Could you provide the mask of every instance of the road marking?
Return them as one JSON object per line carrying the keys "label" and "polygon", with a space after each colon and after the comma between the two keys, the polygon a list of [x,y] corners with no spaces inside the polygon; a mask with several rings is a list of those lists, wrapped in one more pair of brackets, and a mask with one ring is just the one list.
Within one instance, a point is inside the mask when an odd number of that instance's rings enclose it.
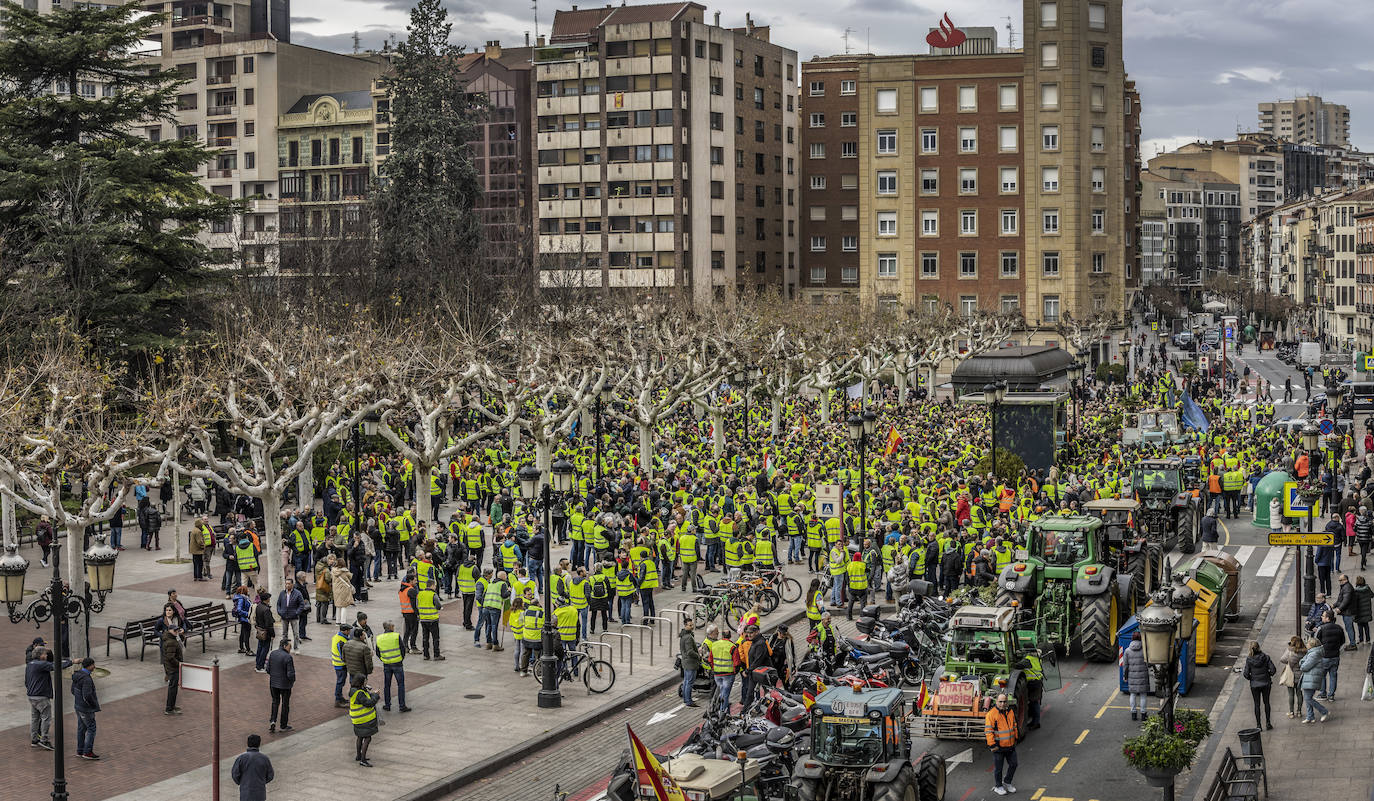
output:
{"label": "road marking", "polygon": [[665,712],[656,712],[650,717],[645,725],[653,725],[673,718],[675,714],[685,708],[685,704],[679,704],[674,708]]}
{"label": "road marking", "polygon": [[1222,520],[1218,519],[1218,524],[1225,535],[1225,538],[1222,544],[1224,548],[1230,545],[1231,537],[1229,529]]}
{"label": "road marking", "polygon": [[1067,688],[1072,682],[1066,680],[1058,691],[1059,694],[1063,694]]}
{"label": "road marking", "polygon": [[1082,732],[1074,742],[1075,746],[1081,744],[1089,733],[1090,729],[1084,729]]}
{"label": "road marking", "polygon": [[1037,789],[1030,798],[1031,798],[1031,801],[1039,801],[1041,798],[1045,790],[1046,789],[1042,787]]}
{"label": "road marking", "polygon": [[1068,760],[1068,757],[1062,757],[1058,762],[1052,770],[1052,774],[1057,774],[1064,766]]}
{"label": "road marking", "polygon": [[1256,576],[1260,578],[1268,577],[1271,578],[1276,576],[1285,553],[1285,547],[1272,547],[1259,567]]}
{"label": "road marking", "polygon": [[962,752],[946,759],[946,774],[950,773],[960,764],[971,764],[973,760],[973,749],[969,748]]}
{"label": "road marking", "polygon": [[1112,693],[1107,700],[1098,711],[1094,717],[1096,719],[1100,719],[1113,700],[1117,698],[1120,693],[1119,688],[1114,688]]}
{"label": "road marking", "polygon": [[1236,558],[1240,565],[1245,566],[1257,548],[1252,545],[1247,545],[1239,548],[1236,554]]}

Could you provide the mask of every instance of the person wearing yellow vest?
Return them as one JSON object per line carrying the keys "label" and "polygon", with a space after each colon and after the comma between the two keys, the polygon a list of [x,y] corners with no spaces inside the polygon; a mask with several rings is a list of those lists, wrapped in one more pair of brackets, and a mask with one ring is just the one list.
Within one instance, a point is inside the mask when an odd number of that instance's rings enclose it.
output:
{"label": "person wearing yellow vest", "polygon": [[831,578],[831,606],[838,608],[842,603],[845,581],[847,573],[847,550],[838,542],[831,547],[828,556],[828,565]]}
{"label": "person wearing yellow vest", "polygon": [[404,630],[403,645],[412,653],[418,653],[417,641],[420,628],[416,603],[418,595],[418,589],[413,574],[407,573],[405,579],[399,589],[398,594],[400,609],[403,618]]}
{"label": "person wearing yellow vest", "polygon": [[710,625],[701,645],[718,692],[712,702],[712,711],[719,707],[728,711],[736,673],[736,654],[734,642],[722,635],[717,626]]}
{"label": "person wearing yellow vest", "polygon": [[474,632],[474,647],[480,647],[479,638],[485,632],[487,649],[497,651],[504,650],[500,641],[500,622],[503,611],[508,607],[511,594],[510,588],[505,579],[507,575],[503,572],[494,575],[493,568],[485,568],[482,579],[478,581],[476,602],[480,609],[477,626]]}
{"label": "person wearing yellow vest", "polygon": [[480,574],[480,569],[473,557],[470,556],[456,568],[456,587],[458,594],[462,597],[463,624],[465,630],[474,630],[472,619],[478,578]]}
{"label": "person wearing yellow vest", "polygon": [[397,687],[397,698],[400,712],[412,711],[405,703],[405,676],[403,664],[406,649],[400,635],[396,633],[394,623],[388,620],[383,623],[384,632],[376,637],[375,650],[383,668],[384,677],[383,700],[383,711],[391,711],[391,686],[394,677]]}
{"label": "person wearing yellow vest", "polygon": [[439,662],[446,659],[440,652],[438,621],[438,614],[442,607],[438,594],[431,585],[422,585],[416,596],[416,609],[421,629],[422,649],[423,658],[427,660],[431,659],[430,652],[431,638],[433,642],[434,659]]}
{"label": "person wearing yellow vest", "polygon": [[845,566],[847,579],[848,595],[847,617],[852,620],[852,612],[854,604],[858,600],[861,610],[868,602],[869,593],[868,568],[860,553],[853,553],[851,560]]}
{"label": "person wearing yellow vest", "polygon": [[365,676],[358,675],[354,677],[351,683],[351,694],[348,702],[350,718],[357,741],[355,761],[365,767],[373,767],[367,759],[367,752],[372,738],[378,730],[376,706],[379,699],[373,688],[365,686]]}
{"label": "person wearing yellow vest", "polygon": [[1225,508],[1225,515],[1229,520],[1239,517],[1240,499],[1240,493],[1245,483],[1245,475],[1238,463],[1233,466],[1228,465],[1222,476],[1222,485]]}
{"label": "person wearing yellow vest", "polygon": [[531,589],[526,591],[524,598],[524,607],[523,624],[520,634],[521,643],[520,657],[515,667],[522,675],[529,675],[530,664],[536,664],[541,657],[542,645],[542,631],[544,626],[545,612]]}
{"label": "person wearing yellow vest", "polygon": [[698,534],[691,528],[678,535],[677,548],[679,558],[682,564],[681,590],[686,591],[689,586],[695,587],[695,580],[699,558],[699,543]]}
{"label": "person wearing yellow vest", "polygon": [[806,594],[806,612],[810,629],[815,629],[824,612],[824,599],[821,587],[821,579],[813,577]]}
{"label": "person wearing yellow vest", "polygon": [[650,558],[640,562],[638,569],[638,594],[645,625],[649,624],[648,618],[656,617],[656,608],[654,600],[654,590],[659,587],[659,575],[657,566],[654,560]]}
{"label": "person wearing yellow vest", "polygon": [[343,689],[347,679],[347,674],[342,649],[345,644],[349,641],[352,625],[347,623],[340,623],[338,632],[331,638],[330,649],[331,662],[336,674],[335,697],[335,707],[345,707],[347,702],[343,694]]}
{"label": "person wearing yellow vest", "polygon": [[[586,624],[582,617],[586,610],[577,610],[573,605],[556,601],[554,613],[555,626],[558,632],[558,664],[557,668],[558,676],[562,675],[565,660],[568,654],[574,650],[580,638],[579,629]],[[579,573],[584,569],[579,568]]]}

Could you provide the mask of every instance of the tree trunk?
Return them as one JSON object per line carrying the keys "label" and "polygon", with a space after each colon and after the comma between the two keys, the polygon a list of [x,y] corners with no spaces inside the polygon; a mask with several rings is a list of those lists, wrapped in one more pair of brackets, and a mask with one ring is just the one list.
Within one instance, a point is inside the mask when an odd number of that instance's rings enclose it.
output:
{"label": "tree trunk", "polygon": [[[820,395],[820,421],[822,425],[829,423],[831,410],[830,407],[830,387],[827,385],[822,385],[818,387]],[[775,408],[775,415],[777,414],[776,407]]]}
{"label": "tree trunk", "polygon": [[413,465],[415,481],[416,521],[431,521],[432,517],[430,486],[433,467],[415,462]]}
{"label": "tree trunk", "polygon": [[653,452],[652,429],[649,425],[642,424],[638,425],[640,444],[639,448],[641,467],[643,474],[649,477],[653,477]]}
{"label": "tree trunk", "polygon": [[512,456],[517,453],[520,445],[521,437],[520,427],[518,423],[513,423],[510,427],[508,433],[508,450]]}
{"label": "tree trunk", "polygon": [[260,576],[259,585],[275,595],[284,588],[284,575],[282,553],[282,521],[280,517],[280,497],[276,491],[270,489],[262,498],[264,510],[264,527],[263,548],[259,558],[260,571],[265,570],[265,580]]}
{"label": "tree trunk", "polygon": [[3,543],[7,545],[11,544],[18,545],[15,515],[16,510],[14,501],[8,495],[0,495],[0,517],[3,523]]}
{"label": "tree trunk", "polygon": [[713,407],[710,412],[712,427],[713,460],[718,460],[721,456],[725,447],[725,417],[723,409]]}
{"label": "tree trunk", "polygon": [[553,440],[547,437],[536,441],[535,446],[535,455],[536,459],[535,466],[541,473],[543,482],[552,484],[552,478],[550,470],[551,466],[553,445]]}
{"label": "tree trunk", "polygon": [[[770,435],[775,438],[779,435],[779,429],[781,421],[782,405],[780,398],[773,396],[770,401]],[[827,416],[824,403],[822,403],[821,423],[824,423]]]}
{"label": "tree trunk", "polygon": [[[304,508],[313,507],[313,457],[310,462],[297,478],[298,508]],[[304,449],[304,444],[298,437],[297,441],[298,453]]]}
{"label": "tree trunk", "polygon": [[175,561],[179,564],[182,558],[181,516],[180,489],[180,472],[174,468],[171,472],[171,480],[173,484],[173,495],[174,517],[173,538],[175,542]]}
{"label": "tree trunk", "polygon": [[894,370],[898,395],[899,403],[906,404],[907,400],[908,386],[907,374],[900,369]]}

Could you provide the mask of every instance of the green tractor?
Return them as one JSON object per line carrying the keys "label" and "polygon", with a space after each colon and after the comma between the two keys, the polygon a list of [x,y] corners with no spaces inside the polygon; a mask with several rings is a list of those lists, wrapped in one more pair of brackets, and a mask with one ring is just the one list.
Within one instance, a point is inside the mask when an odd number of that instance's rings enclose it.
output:
{"label": "green tractor", "polygon": [[947,768],[942,757],[924,752],[913,765],[911,758],[911,740],[906,699],[899,688],[866,688],[856,685],[829,688],[817,696],[811,710],[811,753],[797,762],[791,775],[798,801],[944,801]]}
{"label": "green tractor", "polygon": [[1190,467],[1179,456],[1160,459],[1141,460],[1132,471],[1131,490],[1141,505],[1136,523],[1141,532],[1152,542],[1160,543],[1166,551],[1175,544],[1182,553],[1189,554],[1195,552],[1199,536],[1201,514],[1199,497],[1187,486],[1187,473]]}
{"label": "green tractor", "polygon": [[1007,566],[998,578],[997,606],[1016,605],[1022,610],[1021,615],[1033,617],[1016,627],[1034,629],[1038,642],[1066,655],[1071,640],[1077,639],[1086,660],[1107,663],[1117,656],[1115,635],[1122,622],[1134,612],[1134,574],[1117,571],[1099,518],[1087,515],[1044,517],[1033,522],[1028,531],[1025,551],[1018,553],[1019,560]]}

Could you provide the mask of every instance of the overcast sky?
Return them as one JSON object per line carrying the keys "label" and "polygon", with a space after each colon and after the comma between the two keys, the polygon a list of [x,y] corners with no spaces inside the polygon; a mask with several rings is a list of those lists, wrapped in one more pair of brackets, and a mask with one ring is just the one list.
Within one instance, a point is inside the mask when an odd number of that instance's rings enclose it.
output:
{"label": "overcast sky", "polygon": [[[1374,146],[1374,114],[1364,113],[1374,105],[1374,54],[1368,46],[1369,31],[1374,30],[1374,4],[1357,0],[1125,0],[1125,64],[1142,94],[1144,157],[1195,139],[1230,138],[1239,130],[1257,129],[1257,102],[1311,93],[1351,107],[1352,144],[1367,150]],[[1020,45],[1022,3],[1015,0],[941,0],[766,0],[738,6],[706,3],[709,13],[722,10],[722,25],[741,26],[747,9],[757,24],[772,25],[772,41],[794,48],[801,59],[844,52],[846,26],[852,51],[878,54],[925,52],[924,33],[948,8],[957,26],[997,26],[1000,44],[1005,45],[1008,16]],[[293,42],[348,53],[356,31],[364,49],[378,46],[391,35],[403,38],[412,0],[293,0]],[[529,0],[443,0],[454,26],[454,41],[473,47],[495,38],[507,46],[522,45],[525,33],[535,31],[535,14]],[[537,30],[547,34],[555,10],[572,6],[567,2],[540,2]]]}

